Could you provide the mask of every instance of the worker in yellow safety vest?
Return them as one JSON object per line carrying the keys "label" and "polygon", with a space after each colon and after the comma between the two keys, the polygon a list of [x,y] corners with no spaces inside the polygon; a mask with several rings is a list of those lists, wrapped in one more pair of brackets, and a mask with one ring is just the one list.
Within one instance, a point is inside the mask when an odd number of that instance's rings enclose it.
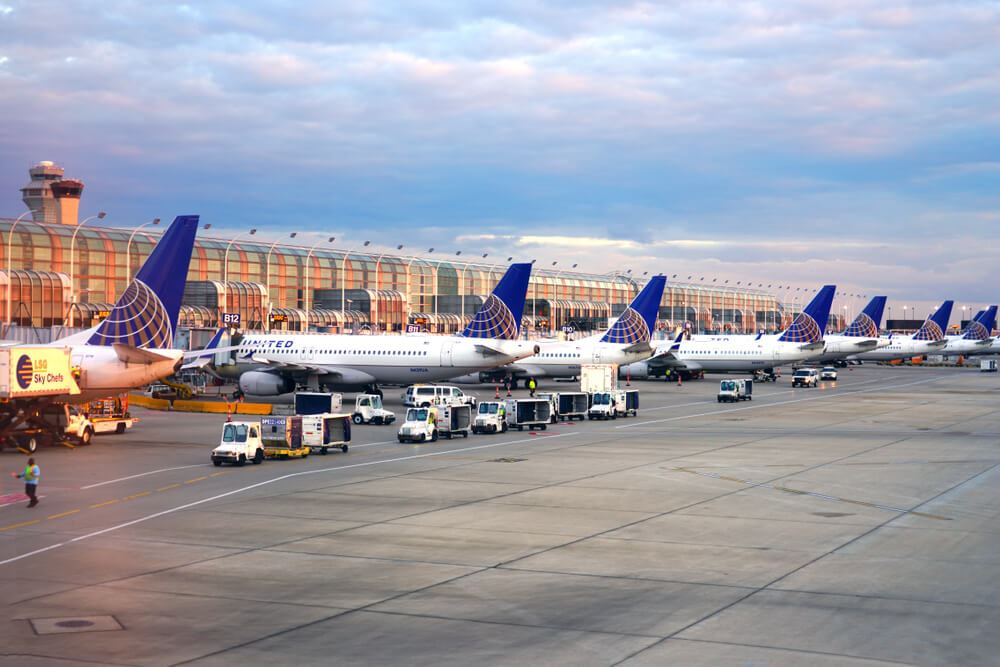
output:
{"label": "worker in yellow safety vest", "polygon": [[25,480],[25,493],[28,497],[30,501],[28,505],[29,508],[34,507],[38,504],[37,489],[40,478],[40,468],[35,462],[34,458],[29,458],[23,472],[19,473],[11,473],[12,477]]}

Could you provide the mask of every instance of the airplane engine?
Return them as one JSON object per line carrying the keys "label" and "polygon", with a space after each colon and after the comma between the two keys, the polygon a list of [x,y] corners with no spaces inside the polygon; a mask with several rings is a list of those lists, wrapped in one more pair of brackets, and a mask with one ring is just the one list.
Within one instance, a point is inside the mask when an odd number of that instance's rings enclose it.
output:
{"label": "airplane engine", "polygon": [[646,379],[650,377],[648,364],[644,361],[640,361],[620,368],[619,373],[620,378],[624,378],[629,377],[633,379]]}
{"label": "airplane engine", "polygon": [[261,396],[275,396],[290,392],[295,389],[295,382],[291,379],[270,373],[258,371],[249,371],[241,375],[239,379],[239,389],[246,394]]}

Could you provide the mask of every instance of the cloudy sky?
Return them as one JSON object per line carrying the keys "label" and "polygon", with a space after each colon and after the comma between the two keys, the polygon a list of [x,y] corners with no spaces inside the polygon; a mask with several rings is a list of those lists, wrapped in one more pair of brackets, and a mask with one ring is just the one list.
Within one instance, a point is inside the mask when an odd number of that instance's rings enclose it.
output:
{"label": "cloudy sky", "polygon": [[949,297],[970,304],[998,301],[991,278],[1000,237],[1000,9],[998,2],[815,0],[768,2],[479,2],[307,2],[67,2],[0,0],[0,215],[18,215],[27,166],[40,159],[53,159],[87,182],[82,211],[104,209],[120,225],[196,211],[216,227],[234,231],[257,226],[264,237],[289,229],[339,235],[344,240],[517,256],[605,271],[617,268],[807,286],[836,281],[847,292],[888,294],[897,302],[925,303]]}

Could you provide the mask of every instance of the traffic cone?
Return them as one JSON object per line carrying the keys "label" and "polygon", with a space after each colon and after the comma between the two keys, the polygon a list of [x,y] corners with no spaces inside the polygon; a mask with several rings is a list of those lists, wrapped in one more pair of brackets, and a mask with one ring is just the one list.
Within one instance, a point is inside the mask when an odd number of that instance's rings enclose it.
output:
{"label": "traffic cone", "polygon": [[495,399],[499,399],[500,397],[499,388],[499,384],[495,385]]}
{"label": "traffic cone", "polygon": [[232,421],[232,404],[228,401],[226,402],[227,406],[227,417],[226,421],[227,423]]}
{"label": "traffic cone", "polygon": [[680,373],[678,373],[677,378],[677,386],[680,387],[682,386],[682,377]]}
{"label": "traffic cone", "polygon": [[631,371],[627,370],[626,381],[626,387],[631,386],[630,383],[630,372]]}
{"label": "traffic cone", "polygon": [[511,397],[512,396],[509,382],[507,385],[507,391],[506,395],[507,397]]}

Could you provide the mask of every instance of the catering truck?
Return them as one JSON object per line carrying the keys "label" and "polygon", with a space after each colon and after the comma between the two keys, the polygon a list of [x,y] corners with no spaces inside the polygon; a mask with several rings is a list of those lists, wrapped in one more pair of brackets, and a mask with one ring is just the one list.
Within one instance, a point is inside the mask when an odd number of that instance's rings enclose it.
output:
{"label": "catering truck", "polygon": [[71,358],[71,347],[16,346],[0,347],[0,447],[10,447],[32,452],[41,444],[89,445],[94,432],[93,424],[82,413],[74,412],[60,403],[81,393]]}

